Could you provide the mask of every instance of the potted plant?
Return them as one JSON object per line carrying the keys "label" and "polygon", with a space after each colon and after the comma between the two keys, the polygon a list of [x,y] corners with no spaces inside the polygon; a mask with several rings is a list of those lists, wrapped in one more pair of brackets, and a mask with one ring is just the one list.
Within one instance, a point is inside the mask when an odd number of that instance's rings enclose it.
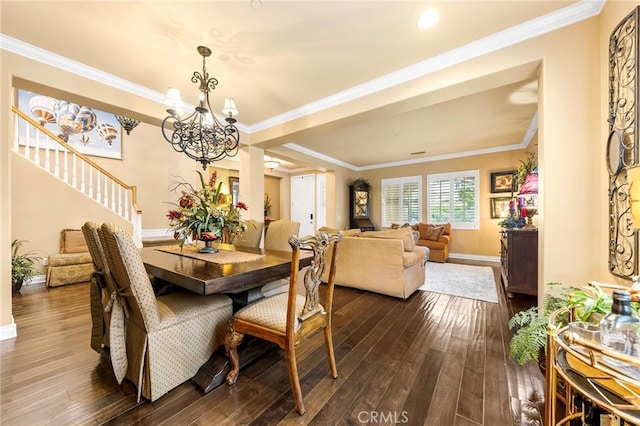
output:
{"label": "potted plant", "polygon": [[35,251],[32,250],[21,254],[18,253],[24,243],[29,241],[15,239],[12,242],[11,246],[12,254],[12,291],[17,292],[20,290],[25,280],[29,280],[37,273],[38,269],[36,266],[36,261],[42,261],[42,257],[37,255]]}
{"label": "potted plant", "polygon": [[523,185],[528,174],[534,173],[534,171],[537,167],[538,163],[537,152],[535,151],[528,151],[526,154],[527,156],[525,160],[520,160],[520,165],[517,170],[516,175],[518,187]]}
{"label": "potted plant", "polygon": [[358,189],[365,189],[365,190],[369,189],[370,185],[369,181],[367,179],[363,178],[358,178],[353,180],[351,185],[355,188]]}
{"label": "potted plant", "polygon": [[[575,308],[576,319],[583,321],[598,322],[601,317],[610,311],[611,303],[611,296],[596,287],[588,287],[582,290],[577,288],[559,283],[549,283],[549,289],[543,298],[542,314],[537,306],[517,313],[511,318],[508,324],[509,328],[516,331],[510,342],[510,356],[520,365],[533,361],[537,362],[543,374],[546,366],[544,364],[547,339],[546,333],[549,315],[560,308]],[[568,322],[568,315],[564,315],[559,318],[565,326]]]}

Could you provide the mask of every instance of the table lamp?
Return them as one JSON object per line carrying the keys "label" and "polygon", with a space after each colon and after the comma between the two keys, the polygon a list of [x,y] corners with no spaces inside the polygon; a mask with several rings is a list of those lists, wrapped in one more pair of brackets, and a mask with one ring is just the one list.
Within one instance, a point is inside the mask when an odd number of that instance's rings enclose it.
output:
{"label": "table lamp", "polygon": [[[518,196],[529,195],[538,195],[538,173],[531,173],[526,176],[525,181],[520,191]],[[533,204],[529,203],[525,203],[524,208],[526,212],[527,222],[523,229],[526,230],[533,230],[537,229],[532,220],[533,216],[537,213],[537,206]],[[639,192],[640,194],[640,187]]]}

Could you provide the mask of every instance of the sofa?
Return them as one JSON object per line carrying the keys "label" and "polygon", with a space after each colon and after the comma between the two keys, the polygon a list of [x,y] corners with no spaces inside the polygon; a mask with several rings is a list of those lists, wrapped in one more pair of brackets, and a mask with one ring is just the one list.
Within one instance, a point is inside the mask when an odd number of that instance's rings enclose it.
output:
{"label": "sofa", "polygon": [[[407,299],[412,294],[425,282],[425,251],[415,247],[414,239],[410,229],[405,229],[362,232],[358,229],[351,229],[343,232],[343,238],[338,247],[338,255],[336,259],[336,274],[335,281],[336,285],[345,286],[378,293],[403,299]],[[337,231],[329,228],[321,228],[320,231],[331,232]]]}
{"label": "sofa", "polygon": [[48,256],[48,267],[46,277],[46,287],[53,287],[70,284],[90,281],[94,270],[92,259],[81,229],[62,229],[60,237],[60,253]]}
{"label": "sofa", "polygon": [[415,243],[420,246],[429,248],[429,256],[428,260],[443,263],[447,262],[449,257],[449,245],[451,241],[451,223],[439,224],[429,224],[420,222],[412,225],[407,224],[403,225],[392,224],[391,228],[396,229],[404,227],[410,227],[416,234],[417,239]]}

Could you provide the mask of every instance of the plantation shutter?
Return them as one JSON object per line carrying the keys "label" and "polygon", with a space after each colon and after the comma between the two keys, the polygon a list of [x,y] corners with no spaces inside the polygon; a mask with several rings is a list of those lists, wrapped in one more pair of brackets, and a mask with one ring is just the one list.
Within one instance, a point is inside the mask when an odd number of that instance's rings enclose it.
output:
{"label": "plantation shutter", "polygon": [[478,177],[480,173],[476,170],[460,172],[427,175],[427,205],[428,213],[427,217],[429,223],[451,223],[452,227],[459,229],[478,229],[479,223],[478,210]]}
{"label": "plantation shutter", "polygon": [[407,177],[382,180],[382,210],[383,214],[382,221],[382,227],[388,227],[394,223],[398,224],[411,223],[415,223],[421,220],[421,176],[415,176],[413,177]]}

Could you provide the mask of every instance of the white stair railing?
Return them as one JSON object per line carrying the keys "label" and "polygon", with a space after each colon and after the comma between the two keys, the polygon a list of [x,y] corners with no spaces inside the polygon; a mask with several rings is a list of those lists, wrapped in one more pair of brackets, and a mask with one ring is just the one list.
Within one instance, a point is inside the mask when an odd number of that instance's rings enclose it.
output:
{"label": "white stair railing", "polygon": [[36,121],[15,107],[11,107],[15,115],[13,150],[31,162],[115,213],[126,220],[132,223],[133,238],[138,246],[142,247],[142,212],[137,205],[137,187],[126,184],[42,126]]}

